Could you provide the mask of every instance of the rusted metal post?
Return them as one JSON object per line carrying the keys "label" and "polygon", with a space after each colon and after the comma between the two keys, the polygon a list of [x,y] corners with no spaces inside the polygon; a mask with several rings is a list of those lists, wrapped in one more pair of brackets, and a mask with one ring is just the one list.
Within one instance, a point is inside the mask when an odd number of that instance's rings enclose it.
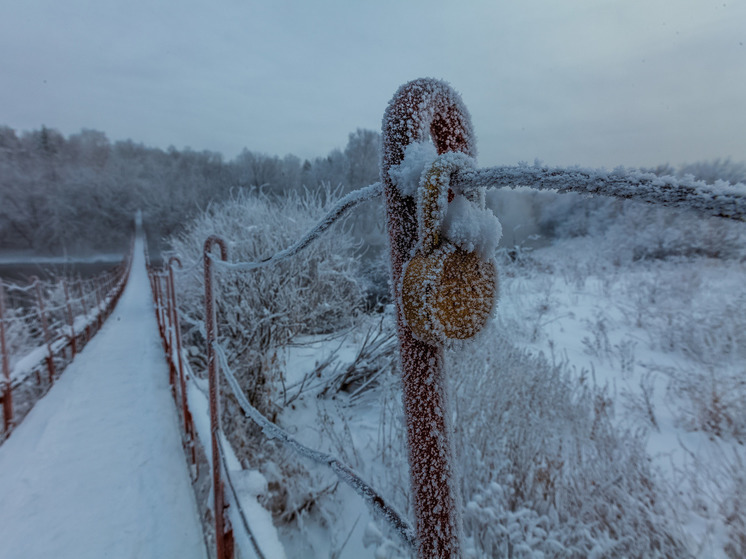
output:
{"label": "rusted metal post", "polygon": [[157,311],[157,319],[159,327],[161,338],[165,340],[165,336],[163,314],[163,299],[162,290],[161,277],[160,273],[156,272],[154,276],[156,287]]}
{"label": "rusted metal post", "polygon": [[224,500],[223,483],[221,477],[221,461],[218,440],[220,431],[219,387],[216,358],[213,346],[217,339],[217,327],[214,294],[212,260],[210,254],[215,244],[220,248],[220,260],[227,261],[227,246],[225,240],[213,234],[205,241],[203,253],[205,298],[205,322],[208,368],[210,416],[212,452],[213,484],[215,521],[216,531],[217,559],[232,559],[232,550],[226,544],[226,539],[231,537],[224,514]]}
{"label": "rusted metal post", "polygon": [[44,336],[48,351],[47,364],[50,384],[53,384],[55,374],[54,357],[51,343],[51,339],[41,289],[39,278],[32,276],[36,288],[38,312]]}
{"label": "rusted metal post", "polygon": [[88,321],[88,306],[86,300],[87,295],[84,286],[83,281],[79,276],[78,283],[80,298],[85,319],[85,342],[87,343],[90,339],[90,327]]}
{"label": "rusted metal post", "polygon": [[450,414],[444,374],[442,346],[429,344],[415,338],[404,319],[401,304],[401,287],[403,267],[408,261],[417,241],[416,198],[400,193],[390,174],[391,168],[402,163],[406,145],[431,138],[439,154],[457,150],[473,157],[476,153],[470,117],[459,96],[446,83],[430,79],[419,79],[403,85],[395,94],[385,112],[383,122],[383,146],[381,176],[384,185],[392,270],[393,300],[397,302],[397,324],[402,364],[403,401],[407,433],[411,483],[419,559],[452,558],[461,556],[462,525],[458,487],[452,457]]}
{"label": "rusted metal post", "polygon": [[1,281],[0,284],[0,349],[2,353],[3,391],[2,397],[3,399],[3,406],[4,428],[6,435],[13,427],[13,414],[12,389],[10,375],[9,358],[6,340],[5,321],[5,304],[4,289]]}
{"label": "rusted metal post", "polygon": [[76,356],[77,350],[77,346],[76,335],[74,327],[74,318],[70,299],[69,294],[69,290],[67,282],[63,280],[63,284],[66,302],[69,326],[70,330],[70,334],[72,357]]}
{"label": "rusted metal post", "polygon": [[[166,337],[167,349],[168,355],[172,358],[171,354],[173,350],[174,341],[172,315],[172,302],[171,283],[169,279],[169,273],[165,271],[163,276],[164,286],[164,292],[165,304],[164,309],[166,329],[167,336]],[[174,377],[173,382],[175,385],[175,379]]]}
{"label": "rusted metal post", "polygon": [[97,330],[101,328],[102,322],[102,314],[103,312],[102,305],[101,288],[100,279],[96,279],[94,282],[94,288],[96,297],[97,313]]}
{"label": "rusted metal post", "polygon": [[173,366],[173,342],[174,344],[172,317],[172,308],[171,285],[168,274],[164,273],[163,277],[164,283],[164,330],[164,340],[165,352],[167,356],[169,365],[169,382],[174,396],[176,389],[176,372]]}
{"label": "rusted metal post", "polygon": [[168,297],[167,286],[165,280],[165,274],[159,273],[158,277],[159,287],[159,295],[161,302],[160,307],[162,328],[164,345],[167,353],[170,351],[168,335]]}
{"label": "rusted metal post", "polygon": [[172,319],[175,338],[175,351],[177,355],[177,361],[182,410],[185,433],[191,437],[192,435],[189,425],[188,416],[188,405],[181,347],[181,336],[177,305],[176,300],[174,274],[174,264],[178,264],[179,268],[183,265],[177,256],[173,256],[168,260],[170,289],[171,295]]}

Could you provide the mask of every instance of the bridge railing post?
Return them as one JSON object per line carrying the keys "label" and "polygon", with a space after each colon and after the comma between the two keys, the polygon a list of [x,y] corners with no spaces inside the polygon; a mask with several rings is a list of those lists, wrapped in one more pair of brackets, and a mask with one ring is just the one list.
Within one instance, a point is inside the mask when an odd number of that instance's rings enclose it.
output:
{"label": "bridge railing post", "polygon": [[461,556],[462,525],[458,484],[452,460],[452,450],[450,416],[443,363],[443,345],[425,342],[415,337],[403,314],[401,291],[404,269],[417,243],[418,222],[416,197],[400,191],[389,172],[403,161],[407,144],[431,138],[439,154],[456,150],[474,158],[476,151],[470,117],[459,96],[444,82],[428,79],[420,79],[405,84],[395,94],[384,113],[381,176],[384,188],[391,260],[393,299],[396,303],[397,326],[402,367],[402,394],[407,435],[407,441],[418,555],[420,559],[448,559]]}
{"label": "bridge railing post", "polygon": [[[181,335],[177,303],[176,296],[174,274],[174,265],[177,264],[181,269],[182,265],[181,260],[176,256],[171,256],[168,262],[170,291],[171,297],[172,320],[175,342],[174,352],[176,352],[177,364],[177,369],[179,380],[180,403],[182,410],[183,425],[185,434],[188,439],[190,447],[193,446],[193,434],[189,419],[187,392],[182,353]],[[192,452],[192,460],[194,463],[194,457]]]}
{"label": "bridge railing post", "polygon": [[205,305],[205,327],[207,351],[212,458],[215,525],[215,534],[217,550],[217,559],[232,559],[233,555],[232,543],[232,532],[229,522],[224,514],[225,510],[224,489],[221,473],[221,460],[218,439],[220,431],[219,385],[217,373],[217,363],[214,346],[217,340],[217,331],[216,312],[213,282],[214,278],[211,253],[215,244],[220,248],[220,260],[227,261],[227,243],[221,238],[213,234],[205,241],[203,250]]}
{"label": "bridge railing post", "polygon": [[90,326],[88,322],[89,313],[88,309],[88,305],[86,300],[87,296],[82,278],[79,277],[77,281],[79,294],[83,312],[85,317],[85,344],[90,340]]}
{"label": "bridge railing post", "polygon": [[74,319],[72,307],[69,292],[68,282],[63,279],[63,285],[64,291],[67,310],[68,320],[70,331],[70,340],[72,357],[76,356],[77,350],[77,346],[76,335],[74,325]]}
{"label": "bridge railing post", "polygon": [[41,283],[38,277],[32,276],[35,285],[37,300],[37,310],[40,320],[44,337],[48,352],[47,361],[47,365],[50,385],[54,383],[55,372],[54,357],[52,346],[51,334],[50,334],[41,287]]}
{"label": "bridge railing post", "polygon": [[98,278],[93,281],[93,287],[95,292],[97,313],[97,330],[101,329],[102,323],[102,316],[103,310],[100,279]]}
{"label": "bridge railing post", "polygon": [[6,434],[13,428],[13,414],[12,391],[10,372],[8,349],[6,338],[5,315],[5,297],[2,282],[0,282],[0,351],[2,351],[2,362],[3,384],[2,398],[3,402],[4,429]]}

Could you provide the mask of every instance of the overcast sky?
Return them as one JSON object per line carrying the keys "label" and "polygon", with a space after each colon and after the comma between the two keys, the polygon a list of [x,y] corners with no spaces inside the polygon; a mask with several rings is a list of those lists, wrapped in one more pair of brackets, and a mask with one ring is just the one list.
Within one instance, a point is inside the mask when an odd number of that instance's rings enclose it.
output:
{"label": "overcast sky", "polygon": [[683,163],[719,157],[746,160],[746,0],[524,0],[520,2],[412,0],[266,0],[0,0],[0,123],[19,130],[37,129],[43,124],[69,135],[85,127],[104,131],[112,141],[129,138],[153,146],[217,150],[230,159],[244,148],[271,154],[315,157],[345,146],[348,134],[359,127],[380,130],[383,110],[399,84],[425,76],[444,79],[460,92],[474,120],[481,165],[512,164],[522,161],[612,167]]}

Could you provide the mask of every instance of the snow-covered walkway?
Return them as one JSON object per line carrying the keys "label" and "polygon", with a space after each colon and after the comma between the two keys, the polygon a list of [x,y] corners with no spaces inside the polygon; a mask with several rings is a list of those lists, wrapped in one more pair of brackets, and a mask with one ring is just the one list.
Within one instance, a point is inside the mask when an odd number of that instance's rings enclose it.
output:
{"label": "snow-covered walkway", "polygon": [[137,241],[130,280],[121,301],[103,328],[62,375],[50,392],[38,403],[0,449],[0,557],[11,559],[85,559],[206,558],[205,547],[187,466],[181,446],[177,415],[168,384],[168,373],[158,335],[144,262],[142,240]]}

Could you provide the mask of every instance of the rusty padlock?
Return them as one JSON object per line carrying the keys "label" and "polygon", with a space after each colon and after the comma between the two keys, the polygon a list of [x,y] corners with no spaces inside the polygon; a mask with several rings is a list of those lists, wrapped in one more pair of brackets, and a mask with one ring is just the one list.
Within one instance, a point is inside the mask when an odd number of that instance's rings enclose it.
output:
{"label": "rusty padlock", "polygon": [[[452,194],[449,185],[450,176],[456,167],[446,154],[435,161],[432,166],[424,171],[418,194],[418,246],[414,255],[405,266],[401,288],[403,313],[408,326],[417,338],[433,345],[442,344],[450,340],[463,340],[471,338],[483,328],[491,315],[498,296],[498,276],[494,259],[484,258],[475,251],[467,252],[444,238],[440,231],[447,205]],[[484,201],[482,196],[476,203],[484,207]]]}

